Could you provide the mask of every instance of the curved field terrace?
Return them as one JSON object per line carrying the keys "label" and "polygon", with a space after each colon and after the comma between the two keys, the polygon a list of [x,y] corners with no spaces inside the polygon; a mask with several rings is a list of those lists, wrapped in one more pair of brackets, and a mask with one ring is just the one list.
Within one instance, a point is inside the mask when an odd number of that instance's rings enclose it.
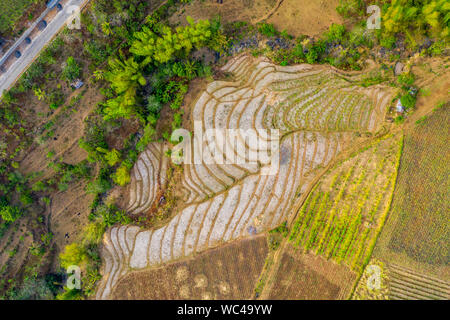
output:
{"label": "curved field terrace", "polygon": [[[249,145],[242,136],[232,141],[209,141],[210,150],[224,153],[222,159],[234,153],[240,161],[232,162],[213,162],[214,156],[206,151],[200,159],[192,159],[183,164],[182,187],[184,206],[164,227],[144,231],[135,226],[113,227],[105,236],[103,249],[104,277],[97,293],[98,299],[107,299],[118,280],[132,270],[156,267],[206,250],[234,240],[254,237],[279,225],[290,217],[293,205],[322,170],[330,165],[339,154],[357,140],[361,133],[375,133],[380,130],[388,107],[392,99],[390,90],[379,86],[364,88],[355,85],[359,75],[347,75],[329,67],[302,65],[283,67],[272,64],[265,58],[255,58],[245,54],[232,58],[221,70],[233,75],[233,81],[213,81],[191,106],[191,122],[201,124],[202,133],[212,129],[234,129],[263,131],[279,130],[279,165],[276,171],[269,174],[263,172],[271,163],[255,159],[255,153],[269,153],[264,147]],[[146,212],[157,199],[157,191],[165,185],[165,171],[168,166],[163,144],[153,143],[141,156],[133,170],[128,211],[133,214]],[[199,145],[194,143],[188,157],[195,157]],[[199,132],[194,132],[194,140]]]}

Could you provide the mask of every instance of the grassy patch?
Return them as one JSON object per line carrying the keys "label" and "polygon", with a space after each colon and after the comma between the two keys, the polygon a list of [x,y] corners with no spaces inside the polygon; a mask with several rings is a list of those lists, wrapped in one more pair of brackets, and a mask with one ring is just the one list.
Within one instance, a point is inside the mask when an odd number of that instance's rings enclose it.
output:
{"label": "grassy patch", "polygon": [[15,22],[22,16],[24,12],[35,0],[2,0],[0,3],[0,33],[4,33],[10,30]]}
{"label": "grassy patch", "polygon": [[432,264],[444,264],[448,263],[450,248],[449,240],[450,232],[448,226],[450,207],[449,191],[449,181],[448,177],[449,167],[448,127],[449,118],[448,106],[439,109],[432,115],[426,119],[420,119],[421,125],[416,127],[412,133],[406,136],[403,156],[401,160],[398,182],[395,192],[391,215],[398,217],[395,229],[389,244],[389,248],[398,253],[402,252],[417,261]]}

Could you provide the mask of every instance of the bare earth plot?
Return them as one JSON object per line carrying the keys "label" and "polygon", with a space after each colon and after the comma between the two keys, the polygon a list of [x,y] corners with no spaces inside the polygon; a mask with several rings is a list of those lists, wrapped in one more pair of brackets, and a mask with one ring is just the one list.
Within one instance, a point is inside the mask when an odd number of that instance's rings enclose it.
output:
{"label": "bare earth plot", "polygon": [[235,242],[225,246],[204,252],[195,257],[185,261],[173,263],[157,269],[133,272],[122,278],[117,284],[112,294],[112,299],[149,299],[153,300],[166,299],[248,299],[252,297],[255,284],[261,271],[268,251],[266,237],[260,236],[251,239]]}
{"label": "bare earth plot", "polygon": [[297,37],[301,35],[317,36],[323,34],[332,23],[343,24],[342,17],[337,13],[336,8],[339,4],[339,0],[283,0],[280,6],[271,16],[266,22],[271,23],[279,30],[286,30],[288,33]]}
{"label": "bare earth plot", "polygon": [[422,123],[406,134],[397,183],[395,190],[392,207],[389,218],[374,252],[375,256],[379,259],[385,261],[390,272],[390,285],[392,289],[390,293],[392,298],[425,298],[436,299],[450,296],[450,269],[449,265],[450,243],[450,229],[448,221],[450,220],[449,177],[450,150],[448,145],[449,129],[448,124],[450,120],[447,105],[437,110]]}
{"label": "bare earth plot", "polygon": [[[279,30],[285,30],[290,34],[296,36],[303,35],[316,36],[321,34],[328,29],[332,23],[343,23],[341,16],[336,12],[336,8],[340,0],[320,0],[315,1],[307,0],[228,0],[220,4],[213,0],[201,1],[203,0],[194,0],[180,8],[169,20],[172,23],[186,23],[186,16],[192,16],[194,20],[201,19],[211,19],[219,15],[223,22],[248,21],[254,24],[265,21],[274,25]],[[314,14],[310,12],[320,12],[320,15]]]}
{"label": "bare earth plot", "polygon": [[[234,81],[213,81],[191,107],[191,120],[202,124],[203,131],[212,128],[237,129],[280,129],[280,167],[276,174],[266,175],[261,173],[270,163],[252,161],[256,152],[267,152],[254,146],[248,146],[243,138],[235,145],[227,146],[242,160],[236,164],[225,164],[210,162],[212,155],[207,152],[198,164],[184,164],[184,177],[180,187],[184,194],[184,208],[167,225],[158,229],[141,231],[138,227],[114,228],[108,231],[105,237],[103,255],[105,262],[103,281],[96,297],[106,299],[117,281],[131,269],[154,267],[201,252],[233,240],[251,237],[276,227],[288,219],[294,200],[304,192],[319,170],[325,168],[350,143],[357,143],[361,133],[375,133],[381,129],[387,107],[391,100],[391,91],[382,87],[361,88],[352,83],[359,77],[342,74],[333,68],[307,65],[284,67],[273,65],[265,58],[254,58],[244,54],[234,58],[223,67],[223,71],[233,73]],[[160,153],[149,151],[143,158],[134,174],[130,190],[130,207],[136,214],[146,209],[154,191],[161,182],[152,168],[161,163]],[[221,145],[214,137],[209,143],[222,152]],[[153,144],[150,149],[159,149]],[[197,153],[192,148],[191,156]]]}
{"label": "bare earth plot", "polygon": [[273,9],[276,8],[278,0],[228,0],[220,4],[215,1],[210,0],[206,1],[199,0],[195,0],[181,7],[169,20],[172,23],[186,23],[186,17],[191,16],[194,20],[203,19],[211,19],[219,15],[223,22],[246,21],[256,21],[272,12]]}
{"label": "bare earth plot", "polygon": [[277,271],[273,286],[267,298],[269,299],[292,300],[313,300],[320,299],[327,300],[344,299],[348,296],[356,276],[356,274],[352,272],[346,266],[336,264],[321,257],[311,254],[300,254],[290,246],[283,252],[278,272]]}

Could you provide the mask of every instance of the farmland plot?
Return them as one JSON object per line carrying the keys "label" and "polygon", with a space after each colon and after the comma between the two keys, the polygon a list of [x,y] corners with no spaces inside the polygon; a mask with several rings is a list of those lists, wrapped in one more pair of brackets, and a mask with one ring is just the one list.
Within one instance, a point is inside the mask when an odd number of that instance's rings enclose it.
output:
{"label": "farmland plot", "polygon": [[449,283],[450,279],[449,255],[450,251],[450,222],[449,175],[450,151],[448,143],[449,139],[449,109],[448,104],[436,111],[429,117],[406,134],[403,153],[399,170],[398,179],[388,220],[375,249],[374,254],[379,259],[390,265],[397,265],[419,274],[441,279]]}
{"label": "farmland plot", "polygon": [[400,216],[394,233],[389,245],[391,249],[397,252],[403,250],[410,256],[419,261],[434,264],[448,264],[450,260],[450,200],[448,191],[450,187],[449,173],[450,167],[450,151],[448,140],[450,132],[448,125],[450,123],[449,108],[448,106],[435,114],[405,139],[405,151],[400,172],[398,189],[396,189],[393,213]]}
{"label": "farmland plot", "polygon": [[153,300],[164,299],[250,299],[253,294],[253,289],[263,266],[268,250],[266,237],[260,236],[255,238],[231,243],[225,246],[204,252],[195,257],[188,260],[172,263],[156,269],[133,272],[120,279],[112,293],[113,299],[149,299]]}
{"label": "farmland plot", "polygon": [[[209,129],[280,130],[279,143],[279,167],[276,173],[267,175],[262,173],[264,169],[270,167],[270,162],[255,161],[255,153],[270,153],[264,147],[248,145],[242,136],[232,143],[225,139],[226,146],[241,160],[235,163],[210,162],[215,158],[211,150],[221,153],[225,160],[230,153],[223,150],[223,143],[216,135],[207,141],[209,148],[199,162],[192,161],[183,165],[184,176],[181,185],[184,196],[184,209],[162,228],[142,231],[136,227],[115,227],[107,232],[104,242],[105,277],[96,297],[107,298],[119,278],[133,269],[153,267],[194,254],[236,239],[251,237],[273,228],[287,219],[295,199],[304,192],[318,170],[327,166],[355,135],[355,132],[376,132],[381,126],[391,94],[381,87],[362,89],[352,84],[351,78],[344,76],[334,69],[304,65],[289,67],[280,67],[272,64],[265,58],[256,59],[245,54],[236,57],[223,67],[223,71],[233,73],[234,81],[216,81],[211,83],[192,106],[190,119],[195,123],[201,123],[201,135]],[[155,189],[155,172],[150,165],[141,165],[134,175],[131,184],[136,186],[139,175],[148,180],[147,187],[134,188],[136,194],[130,196],[132,213],[144,212],[155,198],[141,194]],[[161,163],[162,153],[146,152],[147,163]],[[189,157],[193,158],[199,146],[193,143]],[[150,148],[163,148],[154,144]],[[194,131],[194,141],[198,133]],[[136,199],[141,199],[136,206]]]}
{"label": "farmland plot", "polygon": [[388,264],[389,276],[388,286],[389,288],[389,298],[393,300],[450,300],[450,282],[418,273],[410,269],[393,264]]}
{"label": "farmland plot", "polygon": [[283,253],[274,281],[274,283],[268,295],[267,299],[294,300],[314,300],[318,299],[329,300],[346,299],[350,292],[354,280],[356,276],[348,267],[334,263],[333,261],[328,261],[322,257],[311,254],[300,254],[294,250],[289,246]]}
{"label": "farmland plot", "polygon": [[412,269],[392,263],[384,263],[377,259],[371,259],[371,261],[360,279],[352,298],[358,300],[384,300],[388,299],[395,300],[448,300],[450,297],[450,282],[412,270]]}
{"label": "farmland plot", "polygon": [[167,179],[166,172],[169,159],[164,154],[168,147],[159,143],[150,143],[146,150],[140,154],[138,159],[131,173],[132,179],[129,191],[129,202],[127,210],[131,215],[137,211],[142,212],[147,211],[155,201],[157,199],[158,191],[162,189],[166,186]]}
{"label": "farmland plot", "polygon": [[360,271],[369,259],[378,234],[385,220],[392,196],[401,149],[401,144],[394,136],[377,142],[369,148],[347,160],[329,172],[325,178],[316,186],[301,209],[292,230],[289,239],[294,245],[332,259],[339,263],[343,262],[356,271]]}

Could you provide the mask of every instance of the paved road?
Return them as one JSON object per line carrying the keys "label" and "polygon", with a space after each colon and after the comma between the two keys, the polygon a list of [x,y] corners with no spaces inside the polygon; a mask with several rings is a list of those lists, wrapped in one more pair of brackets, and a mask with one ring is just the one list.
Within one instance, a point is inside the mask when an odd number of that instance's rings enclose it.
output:
{"label": "paved road", "polygon": [[[0,76],[0,98],[4,91],[12,87],[15,82],[19,79],[21,75],[39,55],[43,49],[65,25],[71,16],[73,11],[67,9],[73,6],[83,8],[90,0],[69,0],[64,3],[63,0],[64,9],[60,12],[50,21],[45,29],[38,34],[22,53],[22,56],[14,61],[14,63],[10,65],[5,73]],[[34,25],[24,34],[26,34],[36,26]],[[17,42],[21,41],[24,37],[22,36]],[[13,56],[12,59],[16,59]]]}

